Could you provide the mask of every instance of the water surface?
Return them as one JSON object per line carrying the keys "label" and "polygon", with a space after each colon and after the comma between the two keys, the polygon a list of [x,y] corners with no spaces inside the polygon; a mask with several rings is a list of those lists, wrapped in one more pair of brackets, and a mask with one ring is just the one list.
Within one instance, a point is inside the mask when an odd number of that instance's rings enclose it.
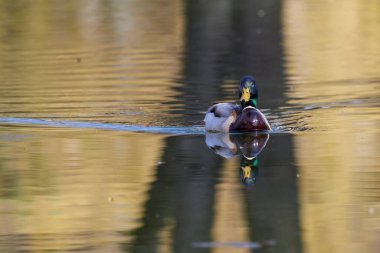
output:
{"label": "water surface", "polygon": [[[193,1],[89,1],[0,1],[0,252],[7,252],[329,252],[378,252],[380,227],[380,160],[379,156],[380,94],[380,4],[377,0],[329,1]],[[202,126],[203,114],[213,102],[236,101],[238,80],[247,73],[256,76],[260,94],[259,106],[276,130],[268,135],[206,135]]]}

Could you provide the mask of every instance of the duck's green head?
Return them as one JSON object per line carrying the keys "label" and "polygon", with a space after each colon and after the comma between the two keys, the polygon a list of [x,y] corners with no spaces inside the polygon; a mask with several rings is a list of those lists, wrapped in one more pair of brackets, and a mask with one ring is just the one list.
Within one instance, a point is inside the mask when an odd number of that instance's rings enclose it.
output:
{"label": "duck's green head", "polygon": [[239,89],[239,95],[241,104],[243,108],[248,106],[252,106],[256,108],[257,108],[258,96],[258,91],[257,86],[253,77],[251,76],[246,76],[242,78]]}

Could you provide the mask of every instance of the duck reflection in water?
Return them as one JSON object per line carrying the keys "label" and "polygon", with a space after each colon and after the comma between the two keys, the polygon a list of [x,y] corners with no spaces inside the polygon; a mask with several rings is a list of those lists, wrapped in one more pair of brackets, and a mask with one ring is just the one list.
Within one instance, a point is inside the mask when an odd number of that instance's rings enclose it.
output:
{"label": "duck reflection in water", "polygon": [[237,156],[241,156],[240,169],[240,177],[243,183],[247,185],[253,185],[256,183],[259,172],[259,163],[258,156],[262,151],[266,145],[269,139],[269,133],[260,133],[256,132],[254,133],[231,134],[225,133],[206,133],[206,145],[211,149],[217,154],[225,158],[229,159]]}

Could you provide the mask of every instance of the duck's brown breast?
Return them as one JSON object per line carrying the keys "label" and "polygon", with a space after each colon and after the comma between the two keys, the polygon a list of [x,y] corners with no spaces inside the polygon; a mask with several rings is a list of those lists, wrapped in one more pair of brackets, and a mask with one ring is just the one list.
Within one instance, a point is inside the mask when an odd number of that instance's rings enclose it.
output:
{"label": "duck's brown breast", "polygon": [[258,109],[251,107],[249,108],[245,108],[237,118],[235,122],[231,124],[230,128],[230,132],[239,132],[256,131],[260,131],[271,130],[271,128],[268,122],[265,117]]}

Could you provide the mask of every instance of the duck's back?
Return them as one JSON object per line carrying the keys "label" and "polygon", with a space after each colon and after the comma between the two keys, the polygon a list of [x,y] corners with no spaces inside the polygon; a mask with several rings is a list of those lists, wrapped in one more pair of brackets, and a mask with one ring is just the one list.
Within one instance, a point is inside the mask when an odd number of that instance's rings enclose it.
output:
{"label": "duck's back", "polygon": [[236,118],[240,111],[241,110],[239,106],[229,103],[218,103],[209,108],[205,116],[205,128],[207,131],[222,132],[229,132],[229,129],[231,124]]}
{"label": "duck's back", "polygon": [[256,131],[260,131],[271,130],[270,124],[269,123],[263,114],[256,108],[249,106],[244,109],[234,123],[231,124],[230,128],[230,132],[241,132]]}

